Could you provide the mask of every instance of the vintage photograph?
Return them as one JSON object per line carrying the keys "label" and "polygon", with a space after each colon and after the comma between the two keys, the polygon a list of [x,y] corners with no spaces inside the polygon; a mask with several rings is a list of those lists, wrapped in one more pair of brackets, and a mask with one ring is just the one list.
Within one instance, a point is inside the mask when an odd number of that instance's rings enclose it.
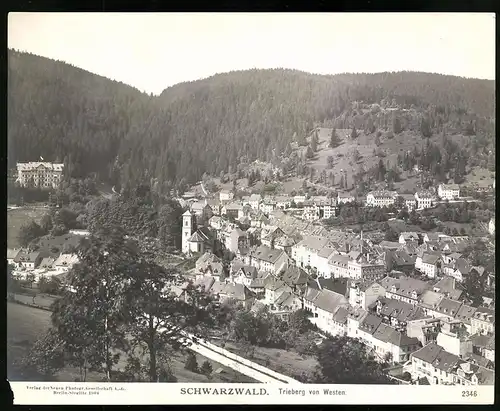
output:
{"label": "vintage photograph", "polygon": [[495,368],[495,15],[484,13],[437,14],[228,13],[10,13],[8,19],[8,66],[7,347],[9,381],[87,383],[240,383],[282,384],[284,393],[302,384],[459,385],[469,394],[477,386],[494,386]]}

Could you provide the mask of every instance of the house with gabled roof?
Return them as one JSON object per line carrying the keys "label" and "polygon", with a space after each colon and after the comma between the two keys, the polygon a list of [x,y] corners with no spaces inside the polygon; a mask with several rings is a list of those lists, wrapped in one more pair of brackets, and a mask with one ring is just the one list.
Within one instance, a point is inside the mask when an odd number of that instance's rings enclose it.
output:
{"label": "house with gabled roof", "polygon": [[461,321],[461,323],[465,326],[468,333],[472,335],[472,329],[471,320],[476,310],[476,308],[468,305],[466,304],[462,304],[458,311],[456,317],[455,315],[455,319]]}
{"label": "house with gabled roof", "polygon": [[260,246],[252,248],[245,257],[245,263],[255,267],[259,270],[265,271],[270,273],[277,274],[281,271],[286,269],[289,265],[289,257],[284,251],[270,248],[264,245],[260,245]]}
{"label": "house with gabled roof", "polygon": [[210,252],[206,252],[196,261],[195,265],[196,275],[196,279],[207,276],[212,277],[217,281],[222,281],[225,277],[226,271],[222,260],[214,254]]}
{"label": "house with gabled roof", "polygon": [[337,312],[341,307],[347,310],[348,308],[348,299],[343,295],[327,289],[318,289],[311,287],[307,287],[303,300],[304,302],[304,308],[312,313],[310,320],[313,324],[317,325],[319,329],[326,333],[331,334],[335,332],[334,317]]}
{"label": "house with gabled roof", "polygon": [[460,363],[460,358],[456,355],[449,353],[435,343],[430,343],[411,354],[412,367],[411,372],[413,380],[426,377],[431,385],[452,385],[456,384],[456,376],[454,376],[455,367]]}
{"label": "house with gabled roof", "polygon": [[274,304],[277,299],[283,292],[292,293],[292,287],[286,284],[281,280],[271,275],[265,278],[264,283],[265,294],[264,298],[264,302],[266,305],[270,305]]}
{"label": "house with gabled roof", "polygon": [[277,316],[284,321],[288,321],[289,317],[291,313],[298,310],[302,308],[302,301],[295,293],[287,291],[283,291],[274,301],[274,303],[270,305],[270,312]]}
{"label": "house with gabled roof", "polygon": [[303,268],[316,266],[316,260],[318,255],[322,249],[331,245],[329,238],[318,236],[313,236],[305,235],[304,238],[292,247],[292,258],[295,262],[297,266]]}
{"label": "house with gabled roof", "polygon": [[429,191],[420,191],[416,193],[415,192],[416,208],[421,210],[433,207],[433,206],[436,201],[436,199],[434,195]]}
{"label": "house with gabled roof", "polygon": [[462,285],[458,283],[456,279],[451,277],[444,277],[436,283],[433,287],[433,291],[444,294],[448,298],[455,300],[459,300],[463,293],[464,289]]}
{"label": "house with gabled roof", "polygon": [[291,287],[294,292],[301,294],[304,290],[304,289],[308,282],[309,278],[308,274],[304,270],[294,265],[290,265],[285,271],[281,279],[284,283]]}
{"label": "house with gabled roof", "polygon": [[228,283],[214,282],[209,292],[218,297],[219,301],[223,303],[228,300],[234,300],[242,304],[245,308],[250,308],[255,300],[254,296],[247,287],[242,284],[234,284]]}
{"label": "house with gabled roof", "polygon": [[411,273],[415,267],[416,257],[410,255],[404,250],[398,249],[396,250],[388,250],[383,253],[383,257],[385,265],[387,271],[397,270],[406,273]]}
{"label": "house with gabled roof", "polygon": [[421,307],[398,300],[390,299],[383,297],[376,301],[376,314],[381,317],[384,323],[388,324],[397,329],[406,331],[407,323],[414,320],[421,319],[427,317],[424,311]]}
{"label": "house with gabled roof", "polygon": [[469,273],[471,269],[470,265],[466,259],[462,258],[458,258],[452,266],[446,266],[443,272],[445,274],[456,279],[459,282],[463,282]]}
{"label": "house with gabled roof", "polygon": [[401,300],[415,305],[418,304],[419,300],[423,293],[432,286],[426,282],[409,277],[402,276],[397,279],[389,277],[382,279],[380,283],[386,290],[386,297]]}
{"label": "house with gabled roof", "polygon": [[463,302],[459,301],[452,300],[448,298],[444,297],[439,303],[433,310],[427,310],[427,314],[435,318],[445,318],[449,320],[453,320],[458,313],[461,306],[462,306]]}
{"label": "house with gabled roof", "polygon": [[477,385],[494,385],[494,371],[471,363],[463,360],[457,355],[447,352],[445,349],[434,343],[430,343],[411,354],[412,368],[412,379],[427,378],[431,385],[462,385],[466,386]]}
{"label": "house with gabled roof", "polygon": [[33,270],[38,266],[44,256],[38,251],[32,252],[25,250],[21,250],[17,254],[13,260],[16,267],[20,269]]}
{"label": "house with gabled roof", "polygon": [[371,335],[372,347],[375,354],[375,358],[381,361],[385,361],[388,357],[392,363],[403,363],[409,360],[410,355],[420,347],[420,344],[417,338],[407,336],[405,332],[384,323],[381,323]]}
{"label": "house with gabled roof", "polygon": [[424,253],[421,257],[417,257],[415,263],[415,268],[431,279],[436,278],[441,265],[440,260],[441,260],[441,256],[437,254]]}
{"label": "house with gabled roof", "polygon": [[438,187],[437,193],[440,198],[444,200],[452,200],[456,198],[460,197],[460,189],[458,184],[440,184]]}
{"label": "house with gabled roof", "polygon": [[349,294],[349,306],[356,308],[360,308],[364,310],[367,310],[369,306],[376,302],[380,298],[385,296],[385,290],[380,284],[376,282],[366,281],[358,280],[360,281],[350,281]]}
{"label": "house with gabled roof", "polygon": [[399,238],[399,243],[402,244],[414,244],[418,245],[419,239],[419,235],[415,232],[401,232]]}
{"label": "house with gabled roof", "polygon": [[12,249],[8,248],[7,251],[7,264],[10,264],[15,265],[15,259],[17,256],[21,251],[21,249]]}
{"label": "house with gabled roof", "polygon": [[483,307],[478,307],[471,318],[471,328],[472,334],[494,334],[495,330],[495,311],[491,309]]}

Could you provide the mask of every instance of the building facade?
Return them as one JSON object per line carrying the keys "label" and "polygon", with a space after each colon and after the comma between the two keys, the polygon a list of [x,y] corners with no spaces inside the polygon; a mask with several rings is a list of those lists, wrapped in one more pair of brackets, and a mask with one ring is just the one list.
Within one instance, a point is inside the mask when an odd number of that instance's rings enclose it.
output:
{"label": "building facade", "polygon": [[30,162],[26,163],[17,163],[17,169],[18,173],[17,182],[23,187],[33,187],[45,189],[56,188],[58,187],[62,180],[64,164],[60,163],[42,162]]}

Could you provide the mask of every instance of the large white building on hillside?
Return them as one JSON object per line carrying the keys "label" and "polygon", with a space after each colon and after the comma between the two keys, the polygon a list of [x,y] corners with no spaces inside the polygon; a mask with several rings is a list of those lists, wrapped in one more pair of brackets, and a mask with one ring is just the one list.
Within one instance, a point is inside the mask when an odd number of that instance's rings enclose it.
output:
{"label": "large white building on hillside", "polygon": [[17,163],[17,169],[18,173],[17,182],[24,187],[34,187],[46,189],[58,187],[62,179],[62,175],[64,167],[64,164],[60,163],[42,162],[29,162],[27,163]]}
{"label": "large white building on hillside", "polygon": [[371,206],[380,207],[389,206],[395,203],[395,200],[397,196],[397,193],[393,191],[373,191],[367,194],[366,201],[366,205]]}
{"label": "large white building on hillside", "polygon": [[440,198],[444,200],[449,199],[447,200],[452,200],[459,197],[460,195],[460,190],[458,185],[456,184],[444,185],[446,184],[439,184],[437,193]]}

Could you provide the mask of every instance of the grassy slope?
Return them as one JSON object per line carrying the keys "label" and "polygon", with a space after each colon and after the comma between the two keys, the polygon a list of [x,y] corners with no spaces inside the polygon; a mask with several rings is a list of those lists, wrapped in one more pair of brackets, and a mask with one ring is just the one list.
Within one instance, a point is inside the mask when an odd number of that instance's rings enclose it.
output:
{"label": "grassy slope", "polygon": [[[267,367],[278,372],[291,377],[295,374],[301,374],[302,372],[309,373],[315,369],[317,362],[315,358],[311,356],[302,356],[295,352],[282,349],[261,347],[255,346],[254,358],[248,358],[246,348],[241,344],[233,342],[226,342],[225,348],[230,350],[236,354],[266,366],[264,361],[269,360],[269,364]],[[222,343],[218,340],[214,340],[213,343],[219,345]]]}
{"label": "grassy slope", "polygon": [[[11,364],[14,359],[23,356],[29,349],[38,336],[43,334],[50,326],[50,312],[43,310],[12,303],[7,303],[7,327],[8,363]],[[212,379],[208,380],[206,376],[189,371],[184,369],[185,357],[185,353],[175,352],[172,355],[172,369],[179,382],[224,382],[219,375],[214,374]],[[251,379],[229,368],[223,366],[200,355],[197,355],[198,364],[201,365],[206,359],[211,363],[214,371],[221,367],[225,372],[227,377],[234,382],[256,382]],[[78,369],[71,367],[65,367],[56,377],[58,381],[72,381],[79,376]],[[102,374],[91,372],[88,376],[87,381],[100,381],[102,378]],[[118,365],[119,368],[124,367],[126,363],[123,359]],[[23,301],[27,302],[31,302],[31,298],[24,298]],[[15,379],[15,375],[9,375],[10,379]],[[37,303],[40,303],[37,296]]]}
{"label": "grassy slope", "polygon": [[16,248],[20,247],[18,238],[20,227],[25,223],[32,220],[39,222],[43,216],[47,213],[47,209],[41,208],[23,208],[21,209],[17,209],[11,210],[7,212],[7,244],[8,248]]}

